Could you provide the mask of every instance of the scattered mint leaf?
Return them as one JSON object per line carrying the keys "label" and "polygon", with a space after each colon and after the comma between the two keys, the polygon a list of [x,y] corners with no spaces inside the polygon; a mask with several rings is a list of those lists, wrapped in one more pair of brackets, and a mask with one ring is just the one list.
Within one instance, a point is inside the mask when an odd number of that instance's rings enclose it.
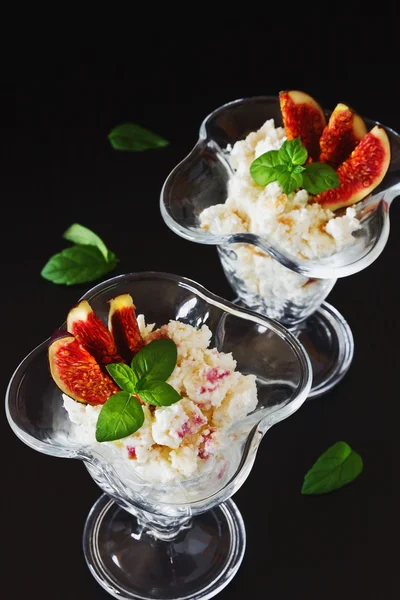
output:
{"label": "scattered mint leaf", "polygon": [[41,272],[42,277],[54,283],[59,284],[71,285],[89,282],[96,280],[105,275],[116,267],[118,260],[113,252],[109,250],[99,236],[89,229],[75,222],[64,233],[62,237],[76,244],[52,256],[43,268]]}
{"label": "scattered mint leaf", "polygon": [[138,125],[131,123],[125,123],[114,127],[110,133],[109,132],[108,138],[112,146],[115,150],[132,151],[143,151],[149,149],[153,149],[167,146],[169,142],[161,137],[146,129]]}
{"label": "scattered mint leaf", "polygon": [[310,193],[315,195],[324,191],[338,187],[340,184],[337,174],[333,168],[324,163],[312,163],[303,165],[306,161],[308,157],[308,153],[306,149],[302,144],[300,138],[296,138],[290,141],[286,140],[278,151],[274,150],[265,153],[254,160],[250,166],[250,172],[255,182],[261,186],[265,186],[272,182],[277,181],[286,194],[302,187]]}
{"label": "scattered mint leaf", "polygon": [[288,194],[302,186],[303,178],[301,173],[286,171],[287,172],[282,172],[278,174],[278,182],[282,188],[285,193]]}
{"label": "scattered mint leaf", "polygon": [[170,406],[182,398],[172,386],[165,382],[153,380],[146,384],[146,389],[140,389],[140,385],[139,383],[137,394],[142,401],[155,406]]}
{"label": "scattered mint leaf", "polygon": [[159,339],[151,342],[142,348],[134,357],[131,363],[131,367],[139,383],[144,382],[143,385],[147,387],[146,383],[153,380],[162,381],[166,381],[171,374],[175,367],[177,359],[177,351],[176,344],[170,339]]}
{"label": "scattered mint leaf", "polygon": [[301,140],[299,137],[289,141],[285,140],[278,152],[279,163],[289,165],[303,165],[306,161],[308,157],[308,153],[306,149],[301,142]]}
{"label": "scattered mint leaf", "polygon": [[303,176],[303,186],[308,192],[315,195],[322,192],[339,187],[340,183],[337,173],[332,167],[324,163],[311,163],[305,166],[305,169],[302,174]]}
{"label": "scattered mint leaf", "polygon": [[308,495],[314,495],[327,493],[344,486],[352,481],[362,472],[363,466],[363,462],[359,454],[352,450],[347,443],[340,441],[329,448],[320,456],[305,476],[301,492]]}
{"label": "scattered mint leaf", "polygon": [[122,390],[131,394],[135,394],[136,390],[137,379],[135,374],[130,367],[122,363],[114,363],[112,364],[106,365],[106,369],[111,376],[115,382]]}
{"label": "scattered mint leaf", "polygon": [[144,415],[142,407],[136,398],[126,392],[122,391],[115,394],[109,398],[103,406],[99,415],[96,426],[96,438],[97,442],[114,441],[129,436],[138,430],[144,424]]}
{"label": "scattered mint leaf", "polygon": [[273,150],[263,154],[252,162],[250,169],[251,174],[255,182],[263,187],[277,180],[277,172],[275,168],[276,166],[280,165],[279,158],[279,151]]}
{"label": "scattered mint leaf", "polygon": [[98,279],[114,269],[117,263],[115,257],[107,262],[98,248],[94,246],[86,245],[76,245],[66,249],[50,258],[40,273],[42,277],[54,283],[59,284],[72,285],[89,282]]}
{"label": "scattered mint leaf", "polygon": [[72,225],[64,232],[63,237],[67,240],[80,245],[92,245],[97,247],[100,251],[104,257],[104,259],[108,262],[110,253],[106,246],[99,236],[89,229],[77,223]]}

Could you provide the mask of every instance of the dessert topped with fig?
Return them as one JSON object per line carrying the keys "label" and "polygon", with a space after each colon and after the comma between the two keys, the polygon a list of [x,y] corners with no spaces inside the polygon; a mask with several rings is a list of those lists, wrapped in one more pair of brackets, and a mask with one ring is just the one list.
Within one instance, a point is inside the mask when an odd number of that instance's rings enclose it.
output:
{"label": "dessert topped with fig", "polygon": [[[390,145],[388,137],[383,127],[377,126],[368,131],[363,119],[351,108],[341,103],[335,107],[327,123],[324,112],[315,99],[301,91],[284,91],[279,96],[283,127],[276,127],[273,119],[269,119],[257,132],[253,132],[228,149],[230,162],[234,172],[228,185],[228,197],[225,203],[208,207],[200,215],[200,226],[216,233],[237,233],[241,231],[262,234],[281,243],[289,251],[303,258],[317,258],[331,253],[352,240],[350,236],[342,235],[338,241],[327,226],[336,216],[333,211],[351,206],[368,196],[384,178],[390,163]],[[300,220],[302,224],[297,231],[301,239],[295,243],[289,238],[292,230]],[[321,233],[325,235],[325,244],[317,243]],[[352,230],[357,227],[353,221]]]}
{"label": "dessert topped with fig", "polygon": [[[214,234],[251,233],[301,259],[317,260],[334,254],[355,241],[352,233],[361,227],[353,205],[367,197],[380,183],[388,170],[390,159],[390,143],[384,127],[374,126],[369,132],[363,119],[349,106],[339,102],[327,121],[324,111],[316,100],[302,91],[293,90],[281,92],[278,97],[283,127],[269,119],[256,131],[226,148],[225,155],[231,167],[227,188],[227,197],[224,203],[210,206],[199,214],[199,225]],[[237,244],[219,247],[224,269],[242,283],[243,294],[264,299],[262,303],[269,307],[267,315],[280,319],[288,302],[297,306],[304,305],[320,286],[320,302],[329,291],[328,287],[284,267],[253,244]]]}
{"label": "dessert topped with fig", "polygon": [[64,406],[74,426],[74,433],[80,443],[109,449],[115,461],[124,460],[129,469],[144,480],[165,483],[196,477],[206,469],[215,468],[230,439],[229,427],[255,409],[257,402],[257,390],[254,375],[245,376],[236,370],[236,362],[232,355],[209,347],[212,332],[205,324],[199,330],[178,320],[169,322],[156,329],[154,324],[146,324],[143,315],[136,315],[132,297],[128,294],[122,294],[109,301],[109,316],[107,325],[95,314],[88,301],[83,300],[71,309],[67,318],[67,331],[58,333],[50,342],[48,353],[50,371],[54,381],[63,393]]}

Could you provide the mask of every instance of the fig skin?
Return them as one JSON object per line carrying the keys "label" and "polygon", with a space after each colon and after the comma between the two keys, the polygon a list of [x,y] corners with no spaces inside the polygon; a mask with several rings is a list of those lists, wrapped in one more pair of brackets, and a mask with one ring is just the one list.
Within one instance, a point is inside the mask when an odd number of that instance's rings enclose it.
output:
{"label": "fig skin", "polygon": [[135,311],[136,308],[130,294],[122,294],[109,301],[110,306],[108,320],[108,327],[116,343],[119,352],[124,359],[129,363],[133,357],[145,344],[140,332],[137,321]]}
{"label": "fig skin", "polygon": [[330,164],[335,169],[343,162],[347,159],[363,137],[367,134],[367,128],[361,117],[352,109],[344,104],[339,103],[333,111],[327,124],[322,133],[320,140],[320,145],[321,153],[318,161]]}
{"label": "fig skin", "polygon": [[310,160],[315,161],[319,159],[320,152],[319,141],[322,133],[326,125],[326,121],[324,113],[320,105],[309,95],[301,91],[295,90],[289,91],[280,91],[279,98],[283,122],[287,139],[291,140],[295,138],[300,137],[302,143],[306,148],[308,152]]}
{"label": "fig skin", "polygon": [[109,397],[120,390],[108,374],[104,373],[95,359],[83,346],[77,339],[70,335],[64,335],[64,337],[58,337],[49,344],[48,355],[50,371],[54,381],[61,391],[74,400],[86,404],[95,405],[104,404]]}
{"label": "fig skin", "polygon": [[72,334],[96,360],[101,365],[106,365],[112,363],[116,363],[125,362],[119,353],[114,339],[111,333],[106,326],[95,313],[87,301],[83,300],[76,305],[69,311],[67,319],[67,331]]}
{"label": "fig skin", "polygon": [[377,187],[384,177],[389,167],[391,155],[389,138],[382,127],[376,126],[364,136],[348,159],[341,164],[337,171],[340,183],[338,188],[328,190],[316,196],[315,201],[332,211],[355,204],[366,197]]}

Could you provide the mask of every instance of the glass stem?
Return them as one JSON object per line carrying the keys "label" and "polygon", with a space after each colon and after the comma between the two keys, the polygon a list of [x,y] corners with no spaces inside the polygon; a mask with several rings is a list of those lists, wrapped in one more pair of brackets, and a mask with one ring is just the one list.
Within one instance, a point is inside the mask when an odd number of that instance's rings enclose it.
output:
{"label": "glass stem", "polygon": [[286,327],[290,332],[290,333],[296,337],[298,337],[300,333],[306,329],[307,327],[307,318],[304,319],[291,325],[286,325]]}
{"label": "glass stem", "polygon": [[297,338],[301,332],[302,331],[301,324],[295,324],[297,325],[292,325],[286,328],[290,331],[291,334]]}
{"label": "glass stem", "polygon": [[163,541],[170,541],[175,539],[182,531],[191,528],[192,519],[191,516],[173,516],[157,515],[135,507],[135,515],[138,523],[138,527],[136,533],[131,534],[139,540],[144,534]]}

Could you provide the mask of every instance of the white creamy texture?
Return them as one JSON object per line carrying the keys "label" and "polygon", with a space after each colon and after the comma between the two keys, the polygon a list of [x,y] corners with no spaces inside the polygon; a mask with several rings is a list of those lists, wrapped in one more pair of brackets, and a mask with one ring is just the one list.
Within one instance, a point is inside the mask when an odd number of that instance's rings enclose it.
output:
{"label": "white creamy texture", "polygon": [[[231,354],[220,353],[215,349],[208,349],[211,333],[206,325],[198,329],[178,321],[172,321],[153,332],[154,325],[146,325],[143,315],[138,315],[138,322],[141,333],[147,343],[160,337],[169,337],[176,343],[178,352],[177,364],[168,381],[182,396],[182,400],[168,407],[151,408],[143,406],[145,418],[143,426],[134,434],[115,442],[104,442],[100,445],[112,446],[142,478],[152,482],[168,483],[196,476],[229,444],[229,426],[238,421],[254,410],[257,404],[257,392],[254,375],[245,376],[235,370],[236,363]],[[64,395],[64,405],[72,422],[78,425],[76,435],[82,444],[99,444],[95,439],[96,422],[102,406],[82,405]]]}
{"label": "white creamy texture", "polygon": [[[221,234],[248,232],[264,236],[290,253],[304,259],[315,259],[330,255],[353,241],[352,232],[360,228],[354,208],[349,207],[343,217],[336,217],[332,211],[324,208],[317,203],[309,203],[310,197],[306,189],[286,195],[278,183],[274,182],[264,187],[257,185],[250,174],[250,166],[254,159],[270,150],[278,149],[286,139],[282,127],[275,128],[273,119],[269,119],[257,132],[250,133],[245,140],[239,141],[230,149],[229,158],[234,171],[228,183],[228,196],[224,204],[214,205],[204,210],[200,215],[201,227]],[[283,267],[253,246],[239,244],[233,247],[237,257],[232,267],[251,293],[263,295],[268,304],[281,305],[283,301],[304,302],[313,295],[313,285],[305,286],[309,279]]]}
{"label": "white creamy texture", "polygon": [[274,182],[264,187],[257,185],[250,174],[250,166],[254,159],[270,150],[278,149],[286,139],[282,127],[275,128],[273,119],[269,119],[257,132],[250,133],[245,140],[239,141],[235,144],[230,152],[230,162],[235,172],[229,181],[227,201],[223,204],[211,206],[203,211],[200,216],[201,226],[216,233],[249,232],[265,236],[274,241],[291,253],[300,257],[309,259],[320,258],[338,250],[353,239],[351,233],[360,227],[359,223],[355,218],[355,209],[348,208],[344,217],[335,217],[332,211],[324,208],[317,203],[309,203],[310,198],[306,189],[286,195],[278,183]]}

